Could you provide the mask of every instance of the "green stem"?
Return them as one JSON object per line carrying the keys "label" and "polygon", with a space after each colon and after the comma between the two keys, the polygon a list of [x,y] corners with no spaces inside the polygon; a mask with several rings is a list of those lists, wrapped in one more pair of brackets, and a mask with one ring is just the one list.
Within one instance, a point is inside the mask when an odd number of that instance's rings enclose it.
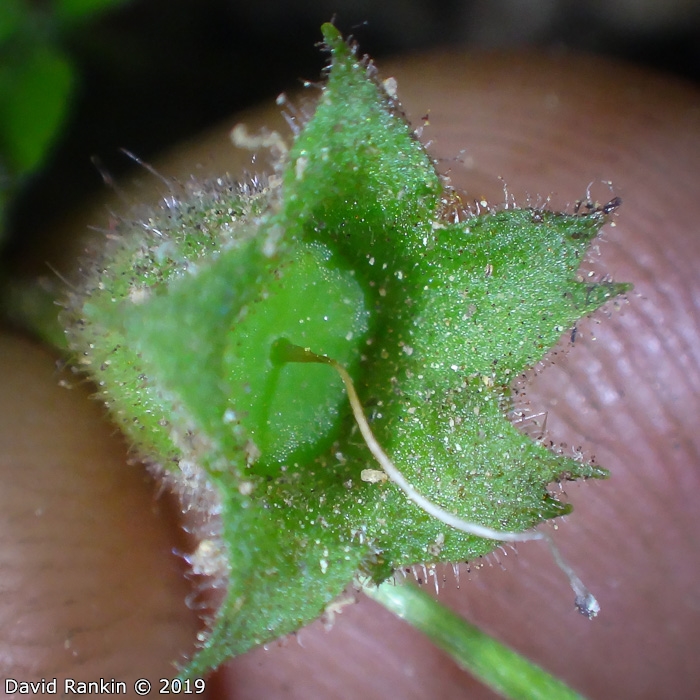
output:
{"label": "green stem", "polygon": [[449,654],[459,665],[503,697],[515,700],[582,700],[582,696],[577,693],[539,667],[470,624],[414,585],[385,583],[379,586],[366,585],[362,588],[368,596],[428,636],[432,642]]}

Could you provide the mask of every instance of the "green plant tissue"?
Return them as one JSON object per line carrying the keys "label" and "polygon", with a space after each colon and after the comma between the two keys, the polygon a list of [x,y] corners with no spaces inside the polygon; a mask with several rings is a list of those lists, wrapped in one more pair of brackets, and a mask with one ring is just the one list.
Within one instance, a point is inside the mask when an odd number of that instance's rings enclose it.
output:
{"label": "green plant tissue", "polygon": [[338,374],[326,364],[276,362],[274,348],[282,340],[337,361],[349,371],[376,438],[413,487],[444,510],[499,530],[522,531],[569,510],[547,491],[556,480],[605,476],[602,469],[556,454],[520,433],[506,418],[513,378],[539,361],[575,321],[629,288],[624,284],[579,282],[575,272],[607,215],[602,209],[571,216],[539,209],[513,209],[455,220],[446,213],[455,199],[403,117],[394,95],[331,25],[323,25],[324,39],[333,60],[317,108],[269,179],[186,186],[180,198],[169,195],[138,227],[125,220],[120,226],[140,230],[109,244],[102,260],[87,268],[84,292],[73,299],[68,314],[69,338],[79,364],[94,376],[114,416],[144,458],[167,476],[190,506],[200,508],[209,528],[190,559],[195,572],[210,575],[225,594],[185,674],[198,675],[228,658],[316,619],[359,573],[379,583],[410,564],[467,561],[491,551],[495,543],[450,528],[416,506],[390,480],[362,477],[380,470],[359,433]]}

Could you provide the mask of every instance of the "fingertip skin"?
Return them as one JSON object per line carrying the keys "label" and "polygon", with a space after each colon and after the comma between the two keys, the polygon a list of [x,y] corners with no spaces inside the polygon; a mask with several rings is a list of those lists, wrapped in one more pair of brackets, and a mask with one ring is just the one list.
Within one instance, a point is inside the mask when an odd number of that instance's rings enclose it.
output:
{"label": "fingertip skin", "polygon": [[168,498],[156,496],[156,487],[141,465],[128,463],[126,448],[104,416],[104,408],[88,397],[91,389],[79,375],[58,371],[55,358],[28,340],[6,333],[0,337],[0,431],[2,487],[0,491],[0,664],[3,678],[30,681],[55,678],[89,682],[103,678],[126,682],[129,689],[140,676],[156,681],[176,676],[175,664],[192,651],[199,622],[184,602],[189,589],[182,560],[173,551],[184,547]]}

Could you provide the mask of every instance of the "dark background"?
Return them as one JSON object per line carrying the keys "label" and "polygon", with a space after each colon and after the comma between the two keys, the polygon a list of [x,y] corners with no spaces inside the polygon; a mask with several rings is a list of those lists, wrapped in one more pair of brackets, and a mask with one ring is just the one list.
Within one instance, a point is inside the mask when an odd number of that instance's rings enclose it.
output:
{"label": "dark background", "polygon": [[320,24],[333,18],[342,31],[359,39],[361,49],[380,61],[388,55],[426,50],[441,46],[485,48],[524,46],[595,52],[661,70],[700,83],[700,3],[695,0],[362,0],[272,1],[245,4],[234,0],[133,0],[68,38],[68,48],[79,66],[80,80],[70,120],[46,167],[27,184],[10,213],[11,254],[21,254],[51,228],[50,224],[104,186],[91,158],[96,155],[105,168],[117,178],[133,165],[118,149],[126,148],[145,159],[246,107],[300,84],[305,79],[316,81],[326,61],[318,46]]}

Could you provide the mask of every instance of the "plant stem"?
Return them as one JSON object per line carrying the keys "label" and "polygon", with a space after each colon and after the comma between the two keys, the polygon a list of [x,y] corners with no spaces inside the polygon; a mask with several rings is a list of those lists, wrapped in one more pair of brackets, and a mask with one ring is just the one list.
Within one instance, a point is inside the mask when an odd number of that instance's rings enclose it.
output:
{"label": "plant stem", "polygon": [[503,697],[515,700],[583,700],[580,695],[536,665],[475,627],[451,611],[415,585],[385,583],[377,587],[371,584],[364,585],[363,590],[371,598],[428,636],[432,642],[449,654],[456,663]]}

